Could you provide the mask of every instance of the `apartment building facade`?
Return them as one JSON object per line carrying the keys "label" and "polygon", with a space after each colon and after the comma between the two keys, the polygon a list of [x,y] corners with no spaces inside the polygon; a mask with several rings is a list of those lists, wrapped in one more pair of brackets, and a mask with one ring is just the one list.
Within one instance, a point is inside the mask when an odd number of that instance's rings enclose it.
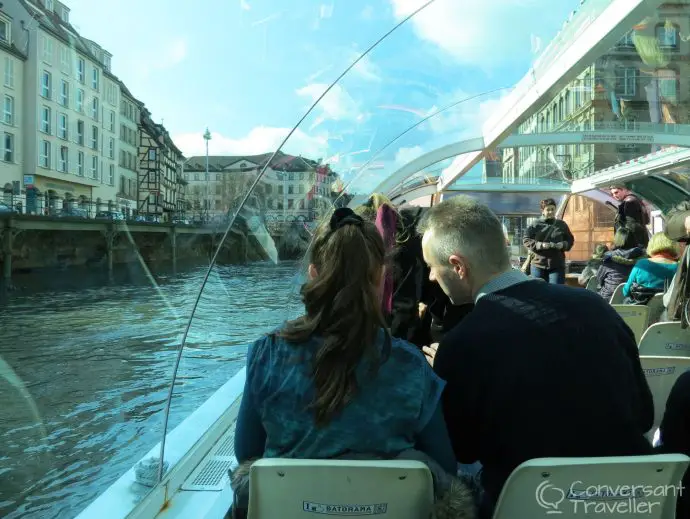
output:
{"label": "apartment building facade", "polygon": [[[632,131],[643,133],[670,131],[668,125],[687,124],[690,118],[690,5],[683,3],[669,3],[661,5],[655,14],[637,24],[608,52],[582,71],[578,77],[520,126],[520,133],[534,133],[601,130]],[[630,143],[602,143],[508,148],[503,151],[502,164],[503,182],[533,182],[539,179],[570,180],[586,177],[601,169],[647,154],[656,149],[652,144]]]}
{"label": "apartment building facade", "polygon": [[117,200],[119,209],[123,214],[128,215],[137,210],[138,204],[137,192],[138,182],[138,128],[141,117],[141,104],[131,93],[124,83],[120,82],[119,141],[119,173]]}
{"label": "apartment building facade", "polygon": [[[338,176],[329,166],[310,159],[281,153],[277,154],[270,166],[265,171],[261,181],[256,187],[251,203],[262,211],[267,221],[283,222],[298,221],[312,221],[317,218],[320,210],[330,208],[334,186],[338,183]],[[208,175],[206,169],[206,156],[193,156],[185,163],[184,176],[189,183],[187,208],[189,215],[198,221],[223,216],[236,209],[257,175],[273,154],[266,154],[243,156],[209,156],[208,161]]]}
{"label": "apartment building facade", "polygon": [[171,222],[178,216],[177,211],[178,206],[184,206],[184,200],[187,182],[182,177],[181,170],[184,159],[182,152],[176,147],[163,125],[154,122],[149,111],[141,104],[140,109],[141,114],[138,132],[138,157],[137,214],[147,216],[161,222]]}
{"label": "apartment building facade", "polygon": [[22,168],[22,149],[23,137],[22,133],[23,111],[23,96],[24,92],[23,73],[25,57],[14,45],[12,18],[0,7],[0,74],[0,100],[2,108],[0,115],[0,184],[3,194],[0,200],[13,205],[14,197],[21,193]]}

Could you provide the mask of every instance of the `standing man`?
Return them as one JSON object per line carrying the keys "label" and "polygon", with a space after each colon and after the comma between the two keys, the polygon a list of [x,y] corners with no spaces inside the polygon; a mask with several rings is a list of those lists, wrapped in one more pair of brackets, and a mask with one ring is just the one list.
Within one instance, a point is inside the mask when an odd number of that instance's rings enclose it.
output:
{"label": "standing man", "polygon": [[554,199],[548,198],[540,201],[542,218],[528,228],[524,237],[523,243],[530,253],[530,272],[533,278],[540,278],[553,284],[564,284],[566,267],[565,252],[569,251],[574,245],[574,238],[566,222],[556,218],[556,203]]}
{"label": "standing man", "polygon": [[617,214],[614,223],[614,234],[620,227],[627,227],[632,230],[637,240],[637,245],[646,249],[649,239],[649,234],[646,227],[650,222],[649,215],[646,208],[640,199],[624,186],[620,185],[612,185],[610,189],[611,194],[614,199],[619,202]]}

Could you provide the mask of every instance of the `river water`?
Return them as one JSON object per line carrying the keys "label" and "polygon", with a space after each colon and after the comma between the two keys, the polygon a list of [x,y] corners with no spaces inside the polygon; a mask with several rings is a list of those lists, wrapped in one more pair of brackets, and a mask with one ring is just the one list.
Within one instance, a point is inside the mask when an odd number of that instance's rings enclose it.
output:
{"label": "river water", "polygon": [[[0,302],[0,356],[26,387],[26,394],[12,380],[9,369],[0,365],[0,518],[72,519],[161,439],[162,415],[177,347],[207,266],[195,266],[177,275],[158,266],[153,277],[129,267],[116,271],[113,279],[91,270],[73,270],[16,277],[15,283],[23,288]],[[247,344],[298,311],[298,267],[295,262],[275,264],[269,263],[214,268],[195,316],[181,365],[173,401],[170,428],[175,427],[243,366]]]}

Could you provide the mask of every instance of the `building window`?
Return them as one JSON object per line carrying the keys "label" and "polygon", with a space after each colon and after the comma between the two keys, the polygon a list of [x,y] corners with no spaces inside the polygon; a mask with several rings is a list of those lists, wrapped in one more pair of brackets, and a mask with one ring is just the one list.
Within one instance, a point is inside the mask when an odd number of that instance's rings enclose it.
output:
{"label": "building window", "polygon": [[6,132],[4,135],[4,145],[3,160],[10,163],[14,162],[14,135]]}
{"label": "building window", "polygon": [[80,83],[84,84],[85,82],[85,63],[84,59],[80,58],[77,58],[77,79]]}
{"label": "building window", "polygon": [[78,121],[77,122],[77,144],[84,146],[84,122],[80,120]]}
{"label": "building window", "polygon": [[51,99],[52,81],[52,75],[48,72],[44,70],[42,74],[41,85],[41,96],[47,99]]}
{"label": "building window", "polygon": [[68,137],[68,119],[66,114],[59,113],[58,116],[58,137],[67,141]]}
{"label": "building window", "polygon": [[43,38],[43,61],[49,64],[52,64],[53,52],[53,41],[48,37],[44,35]]}
{"label": "building window", "polygon": [[106,70],[109,71],[111,70],[111,57],[107,55],[105,55],[104,58],[104,65]]}
{"label": "building window", "polygon": [[92,126],[91,144],[90,147],[95,150],[98,150],[98,135],[99,137],[98,131],[98,127],[96,126]]}
{"label": "building window", "polygon": [[94,97],[92,101],[91,112],[91,117],[96,121],[100,120],[99,119],[99,102],[98,98]]}
{"label": "building window", "polygon": [[69,10],[65,7],[64,6],[61,10],[61,18],[65,23],[69,23]]}
{"label": "building window", "polygon": [[109,158],[114,159],[115,155],[115,139],[111,137],[110,136],[109,143]]}
{"label": "building window", "polygon": [[51,132],[51,108],[43,106],[41,110],[41,130],[43,133],[50,134]]}
{"label": "building window", "polygon": [[45,0],[45,6],[47,10],[52,11],[54,10],[54,1],[52,0]]}
{"label": "building window", "polygon": [[637,69],[633,67],[624,68],[620,67],[617,67],[615,72],[616,76],[616,92],[619,96],[626,97],[634,97],[636,92]]}
{"label": "building window", "polygon": [[4,19],[0,19],[0,41],[3,41],[9,43],[10,41],[10,25],[8,21]]}
{"label": "building window", "polygon": [[671,69],[659,69],[657,73],[659,80],[659,89],[660,95],[663,99],[663,101],[675,103],[677,102],[678,88],[678,75],[676,71]]}
{"label": "building window", "polygon": [[115,116],[115,112],[111,110],[110,112],[109,125],[109,129],[111,132],[115,132],[115,121],[116,117]]}
{"label": "building window", "polygon": [[9,57],[5,57],[4,70],[4,84],[6,87],[13,88],[14,86],[14,63],[13,59]]}
{"label": "building window", "polygon": [[115,166],[111,164],[110,166],[109,164],[109,177],[108,181],[109,185],[114,186],[115,182],[114,180],[115,176]]}
{"label": "building window", "polygon": [[99,90],[99,80],[100,76],[99,71],[95,66],[92,70],[92,88],[97,91]]}
{"label": "building window", "polygon": [[91,178],[96,179],[98,179],[98,156],[92,156],[91,161],[91,169],[90,167]]}
{"label": "building window", "polygon": [[4,102],[3,119],[4,123],[11,126],[14,125],[14,98],[10,96],[6,95],[4,98]]}
{"label": "building window", "polygon": [[63,172],[68,172],[68,163],[69,151],[66,146],[60,146],[60,152],[58,164],[58,171]]}
{"label": "building window", "polygon": [[50,169],[51,155],[51,142],[44,140],[42,140],[40,145],[39,156],[39,165],[44,168]]}
{"label": "building window", "polygon": [[69,107],[69,85],[66,81],[62,80],[61,81],[59,103],[59,104],[65,107]]}
{"label": "building window", "polygon": [[84,154],[82,151],[78,151],[77,156],[77,175],[80,176],[84,176]]}
{"label": "building window", "polygon": [[69,51],[67,47],[60,45],[60,63],[61,71],[66,73],[70,71],[70,66]]}
{"label": "building window", "polygon": [[619,42],[616,46],[623,47],[628,47],[633,48],[634,46],[634,31],[629,31]]}
{"label": "building window", "polygon": [[656,26],[656,37],[659,42],[660,47],[663,49],[678,49],[678,27],[670,23]]}
{"label": "building window", "polygon": [[81,89],[77,89],[76,94],[76,100],[75,107],[76,111],[83,113],[84,111],[84,106],[83,108],[84,100],[84,91]]}

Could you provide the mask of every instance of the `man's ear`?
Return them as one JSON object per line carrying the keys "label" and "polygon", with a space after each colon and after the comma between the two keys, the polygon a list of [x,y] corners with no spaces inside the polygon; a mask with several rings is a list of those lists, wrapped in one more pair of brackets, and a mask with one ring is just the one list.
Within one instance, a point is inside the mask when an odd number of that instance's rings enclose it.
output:
{"label": "man's ear", "polygon": [[465,260],[462,256],[454,255],[449,256],[449,263],[458,276],[462,279],[466,277],[467,273],[467,264]]}

